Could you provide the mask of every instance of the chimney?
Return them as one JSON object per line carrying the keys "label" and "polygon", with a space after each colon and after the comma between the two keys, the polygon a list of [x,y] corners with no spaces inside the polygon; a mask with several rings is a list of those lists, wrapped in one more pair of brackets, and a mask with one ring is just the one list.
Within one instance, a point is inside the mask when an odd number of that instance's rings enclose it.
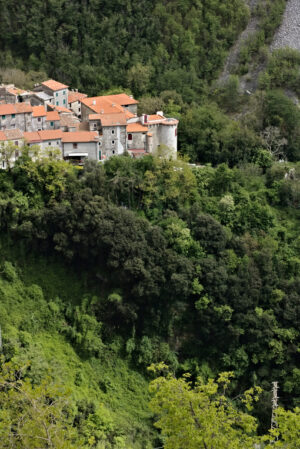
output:
{"label": "chimney", "polygon": [[164,117],[163,112],[164,111],[157,111],[157,113],[156,114],[162,117]]}
{"label": "chimney", "polygon": [[92,103],[92,105],[96,105],[96,100],[93,100]]}

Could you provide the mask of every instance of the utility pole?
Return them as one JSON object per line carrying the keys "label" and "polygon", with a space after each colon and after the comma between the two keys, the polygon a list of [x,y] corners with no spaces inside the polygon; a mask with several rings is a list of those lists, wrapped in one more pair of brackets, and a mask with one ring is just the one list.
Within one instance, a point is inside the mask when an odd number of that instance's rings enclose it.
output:
{"label": "utility pole", "polygon": [[271,425],[271,429],[273,429],[277,428],[276,411],[276,410],[278,407],[278,382],[272,382],[273,386],[272,393],[273,393],[272,400],[272,410]]}

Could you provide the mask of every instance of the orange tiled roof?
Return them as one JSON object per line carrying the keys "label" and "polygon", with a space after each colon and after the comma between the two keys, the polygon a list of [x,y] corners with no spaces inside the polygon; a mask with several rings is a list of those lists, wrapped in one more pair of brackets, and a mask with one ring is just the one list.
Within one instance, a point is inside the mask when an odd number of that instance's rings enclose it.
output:
{"label": "orange tiled roof", "polygon": [[57,111],[47,111],[46,116],[46,121],[59,121],[60,119],[60,117]]}
{"label": "orange tiled roof", "polygon": [[23,132],[19,129],[6,129],[8,130],[4,130],[4,134],[5,134],[8,140],[21,139],[23,138]]}
{"label": "orange tiled roof", "polygon": [[65,107],[59,106],[55,106],[55,110],[59,112],[60,113],[66,113],[73,114],[73,111]]}
{"label": "orange tiled roof", "polygon": [[127,123],[126,116],[124,112],[118,112],[120,113],[106,114],[90,114],[89,116],[89,120],[101,120],[101,123],[103,127],[112,126],[125,126]]}
{"label": "orange tiled roof", "polygon": [[66,126],[67,127],[77,127],[79,123],[79,120],[73,116],[67,115],[62,115],[60,118],[60,126],[62,127]]}
{"label": "orange tiled roof", "polygon": [[32,112],[32,107],[30,104],[24,103],[16,103],[14,104],[4,104],[0,105],[0,115],[9,115],[23,113],[28,113]]}
{"label": "orange tiled roof", "polygon": [[16,113],[30,113],[32,112],[32,108],[31,104],[27,103],[17,103],[14,105],[16,109]]}
{"label": "orange tiled roof", "polygon": [[165,119],[165,117],[155,114],[151,115],[149,115],[147,116],[148,122],[155,121],[161,121]]}
{"label": "orange tiled roof", "polygon": [[54,80],[48,80],[44,82],[41,84],[49,88],[50,90],[55,91],[61,90],[67,88],[68,88],[68,86]]}
{"label": "orange tiled roof", "polygon": [[4,105],[0,105],[0,115],[8,115],[15,114],[16,112],[16,110],[13,104],[2,104]]}
{"label": "orange tiled roof", "polygon": [[65,143],[93,142],[97,140],[98,136],[99,138],[98,132],[94,131],[79,131],[77,132],[67,132],[63,133],[62,141]]}
{"label": "orange tiled roof", "polygon": [[127,132],[129,133],[133,133],[148,132],[148,127],[142,125],[141,123],[137,122],[136,123],[132,123],[127,125]]}
{"label": "orange tiled roof", "polygon": [[125,114],[127,119],[130,119],[136,117],[136,115],[125,109]]}
{"label": "orange tiled roof", "polygon": [[87,98],[87,95],[83,93],[77,92],[69,91],[68,96],[68,103],[70,104],[74,102],[79,101],[85,98]]}
{"label": "orange tiled roof", "polygon": [[6,141],[7,140],[6,136],[3,131],[0,131],[0,141]]}
{"label": "orange tiled roof", "polygon": [[0,131],[0,141],[14,140],[23,138],[23,133],[21,130],[17,129],[7,129],[9,130]]}
{"label": "orange tiled roof", "polygon": [[15,87],[13,88],[8,88],[7,91],[11,94],[16,96],[26,92],[26,91]]}
{"label": "orange tiled roof", "polygon": [[46,116],[46,111],[44,106],[42,105],[38,106],[33,106],[33,117],[39,117]]}
{"label": "orange tiled roof", "polygon": [[130,96],[124,93],[120,94],[112,95],[110,95],[104,97],[111,101],[120,105],[121,106],[129,105],[138,104],[139,102]]}
{"label": "orange tiled roof", "polygon": [[39,132],[24,132],[24,140],[28,142],[29,143],[34,143],[41,142],[41,139],[39,135]]}
{"label": "orange tiled roof", "polygon": [[43,131],[38,131],[39,137],[40,135],[41,140],[52,140],[61,139],[64,133],[60,130],[41,130]]}
{"label": "orange tiled roof", "polygon": [[80,101],[85,105],[87,106],[93,111],[98,114],[107,114],[120,113],[120,112],[124,113],[124,111],[123,107],[111,101],[105,97],[94,97],[90,98],[86,98]]}

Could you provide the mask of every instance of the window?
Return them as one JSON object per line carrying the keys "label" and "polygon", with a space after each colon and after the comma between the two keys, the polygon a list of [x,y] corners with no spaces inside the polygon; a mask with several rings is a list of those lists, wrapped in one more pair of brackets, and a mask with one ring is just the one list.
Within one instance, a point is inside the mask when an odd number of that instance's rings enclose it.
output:
{"label": "window", "polygon": [[41,131],[43,129],[39,128],[38,127],[38,131]]}
{"label": "window", "polygon": [[131,141],[132,141],[132,134],[128,134],[128,140]]}
{"label": "window", "polygon": [[51,142],[48,142],[48,145],[51,145]]}
{"label": "window", "polygon": [[58,97],[58,92],[56,92],[56,97]]}
{"label": "window", "polygon": [[115,154],[115,150],[112,150],[112,154]]}
{"label": "window", "polygon": [[64,98],[63,103],[64,104],[66,104],[66,100]]}
{"label": "window", "polygon": [[59,145],[59,141],[57,141],[56,144]]}
{"label": "window", "polygon": [[99,151],[99,160],[103,159],[102,158],[102,154],[100,150]]}
{"label": "window", "polygon": [[115,134],[115,130],[112,130],[111,133],[114,134]]}
{"label": "window", "polygon": [[73,149],[77,149],[78,147],[77,143],[73,143]]}
{"label": "window", "polygon": [[102,144],[101,142],[98,143],[100,147]]}
{"label": "window", "polygon": [[6,116],[4,115],[2,115],[2,119],[5,120]]}
{"label": "window", "polygon": [[60,102],[56,101],[56,106],[59,106],[59,103]]}
{"label": "window", "polygon": [[50,122],[50,126],[53,127],[54,126],[54,122]]}
{"label": "window", "polygon": [[78,111],[81,112],[81,108],[79,107],[78,106]]}
{"label": "window", "polygon": [[115,145],[115,142],[116,141],[112,140],[112,145]]}
{"label": "window", "polygon": [[97,128],[97,124],[95,122],[94,124],[94,129],[96,129]]}
{"label": "window", "polygon": [[15,146],[18,146],[19,144],[18,140],[17,142],[16,140],[14,143]]}
{"label": "window", "polygon": [[38,117],[38,122],[41,122],[41,117]]}
{"label": "window", "polygon": [[12,114],[12,118],[15,118],[15,114]]}
{"label": "window", "polygon": [[63,95],[66,95],[66,91],[63,91]]}

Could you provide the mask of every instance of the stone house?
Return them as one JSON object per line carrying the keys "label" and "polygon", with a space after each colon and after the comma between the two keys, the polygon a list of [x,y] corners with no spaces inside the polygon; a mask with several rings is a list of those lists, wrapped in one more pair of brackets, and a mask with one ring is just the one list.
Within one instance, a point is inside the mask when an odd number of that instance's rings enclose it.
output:
{"label": "stone house", "polygon": [[43,131],[29,132],[24,132],[24,140],[29,146],[38,145],[41,149],[43,154],[47,155],[48,151],[59,149],[62,156],[62,140],[63,132],[60,130],[41,130]]}
{"label": "stone house", "polygon": [[17,103],[15,104],[4,104],[0,105],[0,130],[11,129],[19,129],[23,131],[32,131],[32,108],[30,104],[24,103]]}
{"label": "stone house", "polygon": [[70,161],[74,162],[78,164],[82,164],[86,158],[98,161],[102,159],[102,155],[101,148],[99,142],[99,136],[98,132],[94,131],[81,131],[77,132],[64,132],[62,137],[63,151],[63,158]]}
{"label": "stone house", "polygon": [[77,91],[69,91],[68,98],[68,106],[75,114],[78,118],[81,118],[81,100],[84,100],[82,99],[87,98],[87,95],[79,92]]}
{"label": "stone house", "polygon": [[40,131],[46,129],[46,111],[44,105],[39,105],[41,106],[33,106],[32,109],[33,110],[32,115],[32,127],[33,131]]}
{"label": "stone house", "polygon": [[150,142],[149,139],[148,127],[147,127],[139,122],[129,123],[127,126],[127,149],[130,154],[135,157],[144,155],[146,153],[150,153],[152,148],[149,145]]}
{"label": "stone house", "polygon": [[138,102],[129,96],[125,94],[121,94],[119,95],[101,96],[97,97],[87,98],[81,100],[81,117],[82,121],[88,121],[90,114],[103,114],[126,113],[127,118],[131,118],[135,117]]}
{"label": "stone house", "polygon": [[102,150],[102,155],[108,158],[114,155],[119,155],[123,154],[126,150],[126,129],[127,123],[126,116],[124,112],[118,112],[120,113],[106,114],[90,114],[89,119],[90,131],[98,131],[99,135],[99,143]]}
{"label": "stone house", "polygon": [[46,129],[51,130],[52,130],[60,129],[60,116],[58,112],[56,111],[47,111],[46,114],[46,122],[45,120],[46,125]]}
{"label": "stone house", "polygon": [[68,86],[54,80],[48,80],[34,87],[34,92],[43,92],[48,96],[53,98],[53,101],[50,103],[54,105],[54,106],[58,106],[67,107],[68,103]]}
{"label": "stone house", "polygon": [[22,96],[27,93],[27,91],[17,88],[16,88],[14,84],[4,85],[6,84],[1,84],[0,87],[0,100],[7,104],[14,104],[23,101]]}
{"label": "stone house", "polygon": [[33,92],[28,96],[28,100],[32,106],[37,106],[42,105],[45,107],[47,107],[49,105],[53,105],[54,101],[54,97],[51,95],[49,95],[44,92]]}
{"label": "stone house", "polygon": [[[9,166],[7,165],[13,166],[15,162],[19,157],[21,153],[20,153],[23,142],[23,132],[18,129],[11,129],[9,130],[0,131],[0,163],[0,168],[5,169]],[[13,144],[15,148],[12,149],[12,153],[9,156],[7,161],[7,154],[1,150],[2,149],[9,144],[10,141]]]}
{"label": "stone house", "polygon": [[159,147],[166,147],[170,150],[168,156],[176,159],[177,155],[177,137],[178,119],[166,118],[161,111],[160,111],[153,115],[148,115],[144,114],[138,118],[133,118],[128,120],[127,132],[128,149],[129,150],[137,145],[130,145],[130,137],[128,134],[131,134],[130,130],[132,125],[139,123],[148,129],[146,136],[145,152],[150,153],[155,153]]}

